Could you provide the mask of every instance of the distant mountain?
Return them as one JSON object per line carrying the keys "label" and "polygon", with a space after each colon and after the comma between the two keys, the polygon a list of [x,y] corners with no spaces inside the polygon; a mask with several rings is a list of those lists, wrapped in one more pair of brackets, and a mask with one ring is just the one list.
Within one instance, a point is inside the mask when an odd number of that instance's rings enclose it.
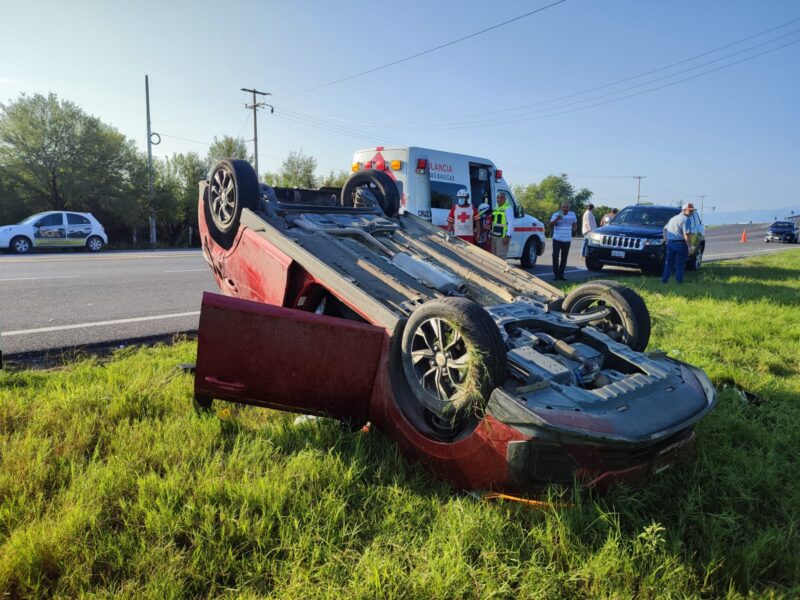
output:
{"label": "distant mountain", "polygon": [[713,225],[744,223],[771,223],[775,220],[784,219],[792,215],[800,215],[800,205],[793,205],[784,207],[765,209],[744,210],[740,211],[711,211],[706,208],[703,219],[706,224]]}

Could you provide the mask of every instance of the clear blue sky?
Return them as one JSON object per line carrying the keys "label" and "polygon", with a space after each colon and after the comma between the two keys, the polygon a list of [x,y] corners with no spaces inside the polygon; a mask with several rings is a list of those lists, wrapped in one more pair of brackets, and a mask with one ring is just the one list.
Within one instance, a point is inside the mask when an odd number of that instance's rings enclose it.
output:
{"label": "clear blue sky", "polygon": [[[800,3],[795,0],[670,1],[572,0],[471,39],[378,72],[303,94],[292,93],[423,51],[548,4],[548,0],[494,2],[477,1],[331,2],[320,1],[134,2],[5,0],[0,5],[0,102],[27,94],[54,92],[118,128],[145,148],[144,74],[150,75],[153,128],[165,136],[155,154],[194,151],[204,154],[214,135],[253,136],[242,86],[273,92],[276,114],[259,113],[260,170],[276,170],[289,151],[301,148],[318,159],[320,171],[348,169],[354,149],[384,144],[422,145],[493,158],[511,184],[535,182],[548,173],[567,172],[575,185],[592,188],[599,203],[625,205],[636,196],[635,174],[646,175],[641,193],[654,201],[669,202],[705,194],[719,212],[798,204],[800,152],[800,43],[676,85],[585,110],[573,110],[648,89],[799,40],[800,21],[680,66],[593,92],[522,110],[493,114],[484,113],[549,101],[658,68],[745,38],[800,17]],[[698,69],[625,92],[605,95],[764,43],[769,43]]]}

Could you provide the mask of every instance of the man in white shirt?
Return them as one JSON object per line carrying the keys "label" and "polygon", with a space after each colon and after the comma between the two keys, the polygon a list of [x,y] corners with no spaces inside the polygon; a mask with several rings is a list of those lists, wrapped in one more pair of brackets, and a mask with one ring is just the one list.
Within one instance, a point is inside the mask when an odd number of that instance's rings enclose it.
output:
{"label": "man in white shirt", "polygon": [[585,258],[588,242],[588,234],[592,231],[597,228],[597,225],[595,217],[593,213],[594,205],[589,203],[582,217],[582,234],[584,238],[581,251],[581,256]]}
{"label": "man in white shirt", "polygon": [[564,275],[570,246],[573,234],[577,231],[577,218],[574,212],[570,210],[570,204],[567,200],[561,203],[561,210],[554,212],[549,222],[552,228],[553,264],[554,280],[566,280]]}

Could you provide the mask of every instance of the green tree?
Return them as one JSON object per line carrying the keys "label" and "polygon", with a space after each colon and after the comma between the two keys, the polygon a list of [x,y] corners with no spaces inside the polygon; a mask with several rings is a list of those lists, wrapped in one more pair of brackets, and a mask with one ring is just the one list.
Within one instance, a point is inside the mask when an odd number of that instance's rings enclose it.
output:
{"label": "green tree", "polygon": [[218,160],[229,158],[245,160],[251,163],[253,162],[253,156],[249,153],[246,142],[241,138],[235,138],[227,135],[219,139],[215,136],[213,142],[209,148],[207,156],[207,162],[211,165],[215,164]]}
{"label": "green tree", "polygon": [[591,190],[584,188],[576,191],[568,179],[567,174],[563,173],[559,175],[550,175],[546,177],[538,184],[518,185],[514,187],[514,195],[518,203],[522,205],[528,213],[533,215],[546,223],[549,219],[550,215],[558,209],[563,201],[569,201],[573,210],[579,216],[585,209],[586,205],[593,194]]}
{"label": "green tree", "polygon": [[76,105],[68,101],[59,101],[55,94],[28,96],[24,94],[14,101],[0,106],[0,165],[12,188],[28,213],[40,210],[76,210],[92,212],[102,221],[106,220],[109,233],[116,232],[143,216],[136,201],[142,192],[142,181],[139,177],[136,151],[133,142],[95,117],[87,115]]}
{"label": "green tree", "polygon": [[319,187],[342,187],[350,174],[347,170],[340,170],[335,173],[332,169],[327,176],[322,177],[319,181]]}
{"label": "green tree", "polygon": [[292,151],[283,162],[279,174],[280,186],[287,187],[315,188],[317,184],[315,173],[317,166],[317,160],[313,157],[304,154],[302,149],[296,152]]}

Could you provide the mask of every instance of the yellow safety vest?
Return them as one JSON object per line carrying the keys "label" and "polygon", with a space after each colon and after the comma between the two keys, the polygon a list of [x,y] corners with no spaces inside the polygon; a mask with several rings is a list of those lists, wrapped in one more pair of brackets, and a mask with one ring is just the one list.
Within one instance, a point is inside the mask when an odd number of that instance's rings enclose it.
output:
{"label": "yellow safety vest", "polygon": [[492,210],[493,220],[491,234],[494,237],[507,237],[508,225],[506,215],[506,204],[502,206],[497,206]]}

